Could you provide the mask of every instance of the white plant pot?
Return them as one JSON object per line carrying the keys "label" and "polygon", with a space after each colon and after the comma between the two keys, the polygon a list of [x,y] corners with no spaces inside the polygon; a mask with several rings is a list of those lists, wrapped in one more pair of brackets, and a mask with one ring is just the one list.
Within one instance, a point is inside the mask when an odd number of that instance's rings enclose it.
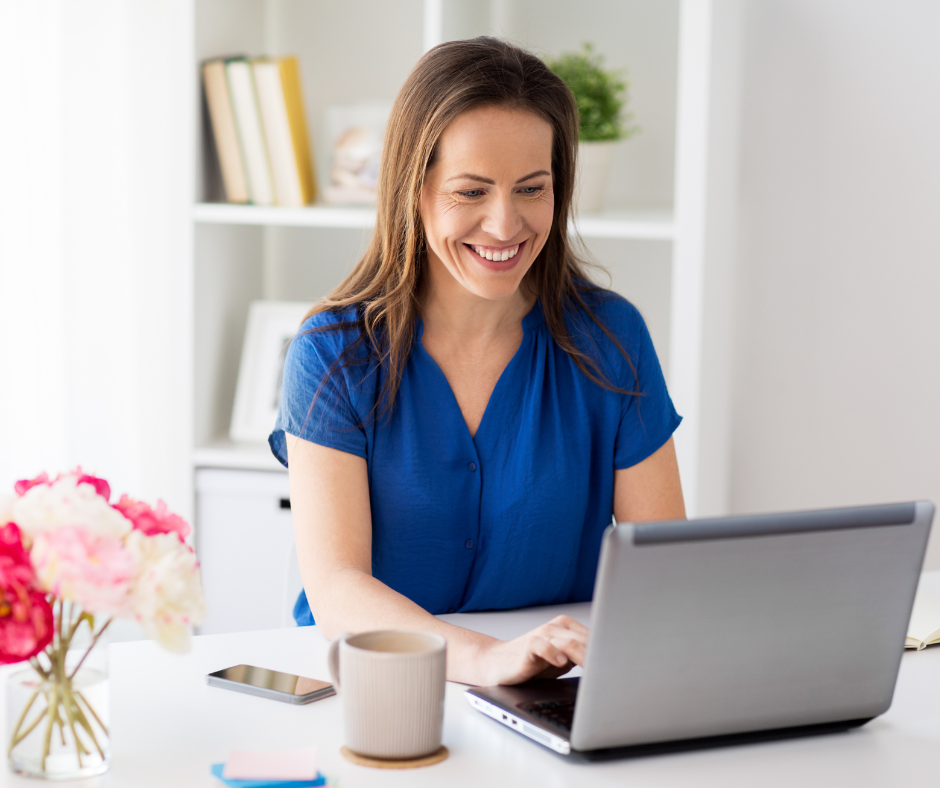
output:
{"label": "white plant pot", "polygon": [[581,215],[600,212],[604,207],[610,170],[617,141],[602,141],[598,142],[579,142],[578,173],[574,199],[576,215]]}

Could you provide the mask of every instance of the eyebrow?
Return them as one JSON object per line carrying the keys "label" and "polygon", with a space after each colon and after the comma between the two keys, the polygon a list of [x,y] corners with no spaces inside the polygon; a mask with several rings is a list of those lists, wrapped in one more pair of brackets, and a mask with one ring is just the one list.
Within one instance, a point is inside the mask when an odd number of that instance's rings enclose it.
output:
{"label": "eyebrow", "polygon": [[[446,180],[445,183],[453,180],[462,179],[472,180],[487,184],[494,185],[495,181],[491,179],[470,173],[461,173]],[[539,176],[547,176],[551,174],[545,170],[539,170],[523,177],[515,182],[518,184]]]}

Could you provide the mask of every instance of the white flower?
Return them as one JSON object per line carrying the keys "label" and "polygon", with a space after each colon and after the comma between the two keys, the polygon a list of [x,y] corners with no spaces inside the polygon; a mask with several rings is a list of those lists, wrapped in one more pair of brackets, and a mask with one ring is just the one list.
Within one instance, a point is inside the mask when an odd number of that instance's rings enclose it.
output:
{"label": "white flower", "polygon": [[16,496],[5,494],[0,494],[0,527],[1,527],[9,522],[13,521],[13,505],[17,498]]}
{"label": "white flower", "polygon": [[136,558],[139,569],[132,592],[134,616],[148,634],[169,650],[181,653],[188,650],[191,626],[200,624],[204,618],[205,606],[196,556],[173,532],[148,536],[135,529],[127,538],[127,547]]}
{"label": "white flower", "polygon": [[112,506],[89,484],[77,484],[78,477],[74,475],[65,475],[52,484],[38,484],[14,501],[12,507],[12,519],[22,531],[34,537],[40,533],[54,531],[67,526],[83,526],[91,535],[122,538],[132,530],[132,523]]}

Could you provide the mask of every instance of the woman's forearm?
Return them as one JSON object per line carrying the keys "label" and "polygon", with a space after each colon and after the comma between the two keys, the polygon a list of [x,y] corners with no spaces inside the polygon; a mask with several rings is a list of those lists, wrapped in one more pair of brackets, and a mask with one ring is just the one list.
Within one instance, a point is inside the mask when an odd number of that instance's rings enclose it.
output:
{"label": "woman's forearm", "polygon": [[341,633],[386,629],[410,629],[432,632],[442,635],[447,641],[447,680],[470,684],[488,683],[480,653],[499,642],[491,637],[441,621],[410,600],[370,575],[357,569],[346,568],[320,575],[317,585],[307,591],[308,601],[319,629],[329,640]]}

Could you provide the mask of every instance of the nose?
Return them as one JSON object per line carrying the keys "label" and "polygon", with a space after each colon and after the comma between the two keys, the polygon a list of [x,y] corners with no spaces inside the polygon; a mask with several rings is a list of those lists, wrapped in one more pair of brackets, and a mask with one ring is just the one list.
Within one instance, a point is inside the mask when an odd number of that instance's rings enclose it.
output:
{"label": "nose", "polygon": [[510,195],[498,195],[490,203],[481,228],[487,234],[500,241],[509,241],[517,236],[522,226],[522,218]]}

